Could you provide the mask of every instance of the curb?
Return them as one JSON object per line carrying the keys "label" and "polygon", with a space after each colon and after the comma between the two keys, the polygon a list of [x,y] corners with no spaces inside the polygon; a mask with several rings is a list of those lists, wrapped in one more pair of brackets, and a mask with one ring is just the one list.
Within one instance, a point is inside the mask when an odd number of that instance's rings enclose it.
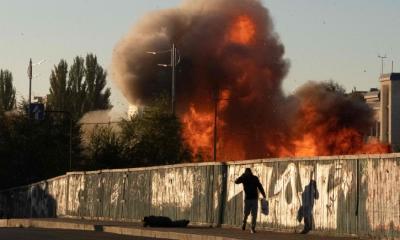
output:
{"label": "curb", "polygon": [[190,234],[178,232],[171,231],[167,231],[147,230],[139,228],[131,227],[109,226],[100,225],[83,223],[77,223],[54,221],[43,220],[27,219],[0,219],[0,228],[35,228],[54,229],[58,229],[92,231],[102,232],[109,233],[132,236],[141,237],[146,237],[158,239],[160,238],[165,239],[188,240],[241,240],[237,238],[231,238],[219,236],[205,235]]}

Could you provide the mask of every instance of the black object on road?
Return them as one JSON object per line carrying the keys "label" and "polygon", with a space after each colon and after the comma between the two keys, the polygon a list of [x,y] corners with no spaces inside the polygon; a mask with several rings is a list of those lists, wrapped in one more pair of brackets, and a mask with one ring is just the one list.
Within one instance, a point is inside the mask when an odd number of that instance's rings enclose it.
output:
{"label": "black object on road", "polygon": [[143,226],[145,227],[149,226],[150,227],[165,227],[182,228],[187,227],[190,221],[188,220],[182,220],[172,221],[169,217],[161,216],[145,216],[143,220]]}

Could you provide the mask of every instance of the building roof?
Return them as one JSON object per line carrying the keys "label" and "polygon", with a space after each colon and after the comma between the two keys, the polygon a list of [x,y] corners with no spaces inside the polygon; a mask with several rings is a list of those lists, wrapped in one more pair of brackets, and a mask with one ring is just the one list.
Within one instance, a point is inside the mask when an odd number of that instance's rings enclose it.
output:
{"label": "building roof", "polygon": [[364,97],[365,99],[374,98],[379,98],[380,91],[371,91],[366,93],[365,92]]}
{"label": "building roof", "polygon": [[392,80],[390,81],[395,81],[399,80],[400,82],[400,73],[390,73],[388,74],[382,74],[380,77],[380,81],[387,81]]}

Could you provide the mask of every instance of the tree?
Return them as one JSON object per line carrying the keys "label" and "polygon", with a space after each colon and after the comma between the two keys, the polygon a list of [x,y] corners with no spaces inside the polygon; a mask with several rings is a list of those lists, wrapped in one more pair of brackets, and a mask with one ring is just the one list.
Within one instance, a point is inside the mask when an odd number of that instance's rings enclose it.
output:
{"label": "tree", "polygon": [[95,126],[91,132],[89,138],[87,149],[87,155],[89,159],[88,164],[89,169],[96,169],[113,168],[126,167],[123,157],[123,148],[120,136],[118,134],[111,126]]}
{"label": "tree", "polygon": [[146,107],[142,112],[136,114],[129,120],[125,120],[121,122],[121,139],[124,146],[124,157],[130,166],[143,166],[165,164],[171,164],[183,162],[190,159],[190,153],[181,136],[182,127],[178,118],[170,113],[168,97],[164,95],[154,101],[151,105]]}
{"label": "tree", "polygon": [[0,113],[2,112],[9,111],[15,108],[16,102],[16,91],[13,85],[13,79],[12,74],[10,71],[6,70],[0,70]]}
{"label": "tree", "polygon": [[106,83],[107,72],[98,64],[96,55],[91,54],[87,54],[86,59],[86,68],[85,83],[87,88],[87,92],[85,104],[85,112],[101,109],[108,109],[111,107],[110,103],[109,98],[111,94],[110,89],[108,88],[104,90]]}
{"label": "tree", "polygon": [[107,74],[105,70],[98,64],[96,55],[91,54],[87,54],[86,59],[78,56],[75,59],[68,72],[68,66],[65,60],[61,60],[59,64],[53,70],[50,77],[50,84],[51,86],[48,101],[49,105],[52,109],[66,111],[70,112],[74,120],[75,121],[79,120],[86,112],[104,109],[108,109],[111,107],[109,98],[111,94],[110,89],[106,88],[106,80]]}
{"label": "tree", "polygon": [[50,80],[50,93],[48,97],[48,103],[49,107],[53,110],[59,110],[66,111],[67,106],[69,106],[68,102],[67,85],[67,81],[68,65],[66,61],[64,60],[60,60],[59,65],[55,66],[51,73]]}
{"label": "tree", "polygon": [[84,115],[85,111],[85,103],[87,96],[87,85],[84,80],[85,74],[85,70],[84,59],[78,56],[74,58],[74,63],[71,65],[69,73],[68,85],[67,90],[70,101],[70,106],[69,104],[68,111],[73,115],[73,119],[78,119]]}
{"label": "tree", "polygon": [[30,119],[21,108],[19,113],[0,116],[0,188],[22,185],[53,177],[64,173],[69,170],[68,166],[69,162],[69,127],[64,121],[56,120],[51,115],[47,115],[43,121],[37,121]]}
{"label": "tree", "polygon": [[119,124],[119,128],[108,126],[95,127],[92,131],[87,144],[87,155],[90,169],[132,167],[171,164],[180,163],[190,160],[191,156],[189,149],[181,137],[182,126],[178,118],[170,113],[169,103],[167,95],[162,95],[141,111],[132,116],[129,120],[123,120]]}

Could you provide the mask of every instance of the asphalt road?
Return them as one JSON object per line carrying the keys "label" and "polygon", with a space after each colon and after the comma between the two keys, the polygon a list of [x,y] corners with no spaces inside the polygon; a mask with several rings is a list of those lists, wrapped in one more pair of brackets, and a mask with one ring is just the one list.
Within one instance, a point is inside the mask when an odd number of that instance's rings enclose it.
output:
{"label": "asphalt road", "polygon": [[153,238],[137,237],[127,236],[115,234],[105,233],[103,232],[85,231],[65,230],[49,229],[23,228],[0,228],[0,240],[149,240]]}

